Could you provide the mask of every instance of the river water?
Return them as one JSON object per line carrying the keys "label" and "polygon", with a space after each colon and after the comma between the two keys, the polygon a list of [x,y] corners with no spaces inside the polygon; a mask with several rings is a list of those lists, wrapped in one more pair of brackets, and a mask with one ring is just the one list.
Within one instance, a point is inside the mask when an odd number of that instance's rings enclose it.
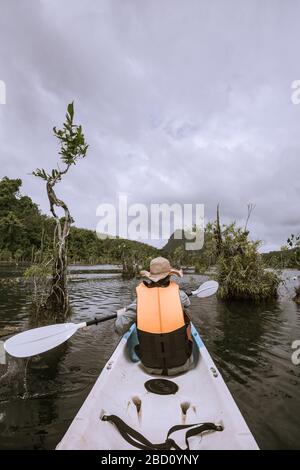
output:
{"label": "river water", "polygon": [[[289,270],[282,273],[285,281],[280,288],[280,297],[278,301],[256,306],[239,302],[224,303],[215,297],[204,299],[193,298],[190,311],[194,322],[244,416],[260,447],[264,449],[300,449],[300,365],[293,365],[291,358],[292,352],[291,345],[293,341],[300,338],[300,307],[291,300],[296,282],[294,278],[299,272]],[[53,449],[61,439],[117,344],[118,338],[113,329],[113,322],[109,322],[77,332],[67,343],[42,355],[41,360],[15,360],[10,358],[7,365],[0,365],[0,449]],[[75,322],[84,321],[98,315],[104,316],[128,304],[134,297],[136,281],[123,281],[114,266],[114,273],[111,266],[79,267],[72,266],[70,280],[70,299],[73,309],[71,320]],[[12,277],[20,276],[21,270],[0,267],[0,332],[5,332],[4,327],[25,329],[28,319],[29,293],[22,281],[15,283],[10,281]],[[194,288],[207,279],[203,276],[185,275],[182,284],[183,288]]]}

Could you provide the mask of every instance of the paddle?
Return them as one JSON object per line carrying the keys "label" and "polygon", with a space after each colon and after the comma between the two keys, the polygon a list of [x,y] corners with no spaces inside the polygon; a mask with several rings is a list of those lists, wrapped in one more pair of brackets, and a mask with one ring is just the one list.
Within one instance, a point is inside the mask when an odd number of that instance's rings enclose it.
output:
{"label": "paddle", "polygon": [[[63,343],[76,333],[80,329],[89,326],[108,321],[117,317],[117,314],[113,314],[103,318],[98,318],[85,322],[74,324],[76,323],[67,323],[50,325],[29,330],[20,333],[8,339],[4,344],[5,351],[13,356],[18,358],[29,357],[42,353],[54,348]],[[193,295],[201,298],[213,295],[218,289],[218,283],[215,281],[207,281],[196,290],[191,292],[189,296]]]}
{"label": "paddle", "polygon": [[188,293],[189,296],[193,295],[198,297],[201,298],[208,297],[216,293],[218,289],[219,285],[217,281],[212,280],[204,283],[200,286],[199,286],[197,290],[193,291],[189,294]]}

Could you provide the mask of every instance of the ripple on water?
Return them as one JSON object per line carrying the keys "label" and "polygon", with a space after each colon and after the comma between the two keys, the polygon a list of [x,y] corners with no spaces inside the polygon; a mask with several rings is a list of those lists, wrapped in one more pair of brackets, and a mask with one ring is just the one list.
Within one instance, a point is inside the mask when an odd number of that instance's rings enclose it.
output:
{"label": "ripple on water", "polygon": [[[230,389],[258,442],[262,448],[296,448],[300,446],[299,430],[300,402],[299,390],[300,376],[300,366],[294,366],[291,361],[291,344],[294,339],[300,339],[300,307],[291,302],[293,291],[292,273],[287,273],[285,286],[278,302],[258,306],[236,302],[222,303],[214,297],[200,300],[194,298],[190,309],[193,320]],[[22,400],[25,363],[11,369],[8,382],[0,391],[0,424],[1,446],[8,449],[26,448],[30,449],[54,448],[59,441],[85,399],[99,374],[118,342],[118,338],[114,331],[113,322],[109,322],[80,331],[64,345],[43,355],[40,363],[29,363],[26,376],[28,397]],[[119,274],[106,272],[109,268],[96,267],[93,272],[87,267],[72,267],[72,280],[70,284],[70,299],[73,309],[71,321],[78,322],[98,316],[105,316],[130,303],[135,295],[135,281],[123,281]],[[27,316],[28,295],[24,288],[15,289],[9,285],[6,292],[0,291],[1,318],[0,324],[22,326]],[[186,288],[194,288],[207,277],[193,275],[184,277],[182,285]]]}

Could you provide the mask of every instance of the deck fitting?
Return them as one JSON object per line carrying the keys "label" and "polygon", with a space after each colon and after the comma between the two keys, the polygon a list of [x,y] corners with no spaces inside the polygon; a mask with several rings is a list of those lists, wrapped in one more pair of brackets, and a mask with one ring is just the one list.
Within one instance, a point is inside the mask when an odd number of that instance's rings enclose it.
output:
{"label": "deck fitting", "polygon": [[180,404],[183,415],[187,415],[186,414],[190,406],[190,402],[184,402]]}
{"label": "deck fitting", "polygon": [[132,401],[136,407],[138,415],[140,412],[142,403],[139,397],[135,396],[136,397],[132,397]]}

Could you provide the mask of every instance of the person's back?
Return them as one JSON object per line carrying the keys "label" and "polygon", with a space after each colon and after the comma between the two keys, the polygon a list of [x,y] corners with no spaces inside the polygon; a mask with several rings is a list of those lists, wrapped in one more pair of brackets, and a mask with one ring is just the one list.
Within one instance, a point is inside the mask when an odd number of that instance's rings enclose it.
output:
{"label": "person's back", "polygon": [[173,375],[188,370],[192,364],[192,343],[189,338],[190,322],[185,310],[190,304],[188,297],[174,281],[170,281],[170,274],[182,276],[181,271],[172,269],[169,262],[164,258],[159,257],[153,260],[150,265],[150,272],[144,271],[141,274],[148,279],[137,286],[137,300],[126,309],[125,314],[118,318],[116,322],[116,329],[120,334],[124,332],[124,326],[128,328],[132,323],[136,322],[139,344],[136,351],[146,371],[153,374]]}

